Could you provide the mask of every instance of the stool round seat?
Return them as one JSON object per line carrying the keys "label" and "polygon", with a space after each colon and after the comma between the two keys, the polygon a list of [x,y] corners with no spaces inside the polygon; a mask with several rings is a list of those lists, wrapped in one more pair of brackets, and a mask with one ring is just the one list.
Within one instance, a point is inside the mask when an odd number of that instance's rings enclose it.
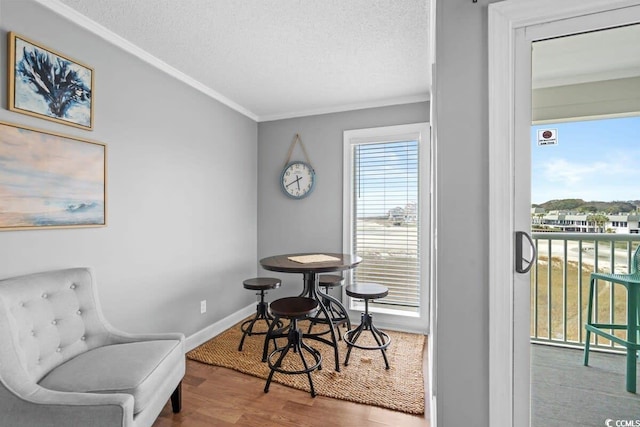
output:
{"label": "stool round seat", "polygon": [[281,284],[281,280],[277,278],[265,277],[257,277],[255,278],[247,279],[243,281],[243,288],[251,290],[267,290],[279,288]]}
{"label": "stool round seat", "polygon": [[344,280],[342,276],[338,275],[334,275],[326,274],[324,275],[320,275],[319,278],[319,285],[325,287],[331,287],[340,286]]}
{"label": "stool round seat", "polygon": [[294,318],[299,319],[315,313],[318,309],[318,302],[314,299],[303,297],[285,297],[273,301],[270,305],[271,313],[276,316],[287,318]]}
{"label": "stool round seat", "polygon": [[347,295],[357,298],[368,299],[376,299],[383,298],[387,296],[389,291],[388,288],[382,285],[373,283],[364,283],[360,284],[350,285],[346,287],[346,291]]}
{"label": "stool round seat", "polygon": [[[391,339],[387,333],[378,329],[373,323],[373,318],[369,311],[369,300],[383,298],[387,296],[389,292],[388,287],[375,283],[361,283],[353,285],[346,286],[346,294],[351,297],[363,299],[365,304],[365,309],[361,316],[361,322],[359,326],[354,329],[351,329],[344,334],[344,340],[348,347],[346,358],[344,365],[348,365],[351,352],[354,347],[365,350],[380,350],[384,360],[386,369],[390,368],[386,352],[387,347],[391,344]],[[376,345],[365,345],[357,343],[363,331],[369,331],[375,341]]]}
{"label": "stool round seat", "polygon": [[[262,322],[269,328],[274,317],[268,311],[268,305],[265,301],[265,296],[269,290],[279,288],[281,284],[281,280],[277,278],[267,277],[254,277],[243,281],[243,286],[245,289],[257,291],[256,295],[258,295],[260,299],[256,307],[256,313],[254,317],[245,321],[241,325],[241,329],[243,334],[237,351],[242,351],[244,342],[247,336],[258,335],[266,335],[266,332],[253,331],[257,322]],[[278,322],[277,326],[282,326],[282,322]]]}
{"label": "stool round seat", "polygon": [[[269,392],[269,387],[275,372],[289,375],[306,374],[308,378],[312,398],[316,396],[311,373],[317,369],[321,369],[322,357],[319,351],[304,342],[304,334],[298,326],[298,321],[305,319],[317,312],[320,304],[314,299],[299,296],[297,297],[286,297],[275,300],[270,305],[271,313],[275,316],[267,334],[263,351],[263,362],[267,362],[270,372],[264,388],[265,393]],[[298,365],[294,364],[292,359],[283,366],[283,361],[291,349],[299,357],[300,361]],[[291,320],[288,326],[275,330],[276,324],[282,318]],[[273,340],[275,349],[267,356],[268,344],[269,340]],[[287,342],[281,347],[277,346],[276,338],[286,338]]]}

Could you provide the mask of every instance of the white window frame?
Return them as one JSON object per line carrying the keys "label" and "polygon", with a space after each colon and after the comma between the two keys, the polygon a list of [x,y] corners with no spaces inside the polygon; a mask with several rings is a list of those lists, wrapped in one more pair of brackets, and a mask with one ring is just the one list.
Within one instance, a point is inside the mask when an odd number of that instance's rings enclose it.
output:
{"label": "white window frame", "polygon": [[[353,176],[352,147],[357,144],[368,143],[417,140],[419,147],[418,159],[419,175],[418,203],[419,207],[420,235],[420,250],[421,292],[419,312],[408,316],[396,314],[384,309],[370,307],[370,311],[375,313],[375,323],[379,326],[393,329],[426,334],[429,330],[430,260],[430,133],[429,123],[421,123],[350,130],[344,131],[343,143],[343,252],[352,254],[352,244],[353,186]],[[343,300],[352,320],[359,322],[360,311],[349,309],[350,305],[343,286]],[[351,272],[346,276],[346,285],[350,284]]]}

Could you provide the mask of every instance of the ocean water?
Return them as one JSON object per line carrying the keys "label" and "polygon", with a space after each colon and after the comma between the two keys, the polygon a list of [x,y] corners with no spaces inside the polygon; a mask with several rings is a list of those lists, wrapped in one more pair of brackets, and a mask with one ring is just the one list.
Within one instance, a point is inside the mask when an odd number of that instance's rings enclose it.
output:
{"label": "ocean water", "polygon": [[100,225],[105,223],[104,207],[103,203],[97,202],[75,202],[69,204],[62,210],[49,211],[26,215],[27,221],[35,226],[50,226],[73,225]]}

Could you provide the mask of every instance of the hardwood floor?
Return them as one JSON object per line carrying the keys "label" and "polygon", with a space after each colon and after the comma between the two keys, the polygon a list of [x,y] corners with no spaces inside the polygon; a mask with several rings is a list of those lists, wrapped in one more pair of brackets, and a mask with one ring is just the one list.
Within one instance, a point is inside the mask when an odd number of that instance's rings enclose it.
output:
{"label": "hardwood floor", "polygon": [[[373,426],[406,427],[429,426],[429,409],[427,405],[424,417],[320,396],[312,399],[309,393],[272,383],[268,394],[263,391],[265,380],[247,375],[228,369],[187,360],[187,369],[182,388],[182,412],[174,415],[169,401],[152,427],[170,427],[175,426],[196,427],[227,426],[296,427]],[[426,377],[428,370],[425,349],[424,362],[424,372]],[[425,376],[425,390],[427,390],[427,380]]]}

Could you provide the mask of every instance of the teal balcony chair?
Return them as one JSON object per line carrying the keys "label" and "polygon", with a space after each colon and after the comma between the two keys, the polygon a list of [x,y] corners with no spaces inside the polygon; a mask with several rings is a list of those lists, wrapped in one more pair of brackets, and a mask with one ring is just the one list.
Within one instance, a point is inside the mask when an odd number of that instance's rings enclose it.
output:
{"label": "teal balcony chair", "polygon": [[[629,274],[618,274],[592,273],[590,277],[590,285],[586,326],[586,339],[584,353],[584,365],[588,366],[590,340],[592,332],[625,347],[627,351],[626,358],[626,391],[636,393],[636,355],[640,347],[638,340],[638,333],[640,329],[638,308],[640,308],[640,245],[635,251],[633,255]],[[627,324],[611,324],[597,323],[597,314],[594,318],[593,307],[597,292],[597,279],[625,286],[627,293]],[[626,340],[613,334],[613,330],[627,330]]]}

